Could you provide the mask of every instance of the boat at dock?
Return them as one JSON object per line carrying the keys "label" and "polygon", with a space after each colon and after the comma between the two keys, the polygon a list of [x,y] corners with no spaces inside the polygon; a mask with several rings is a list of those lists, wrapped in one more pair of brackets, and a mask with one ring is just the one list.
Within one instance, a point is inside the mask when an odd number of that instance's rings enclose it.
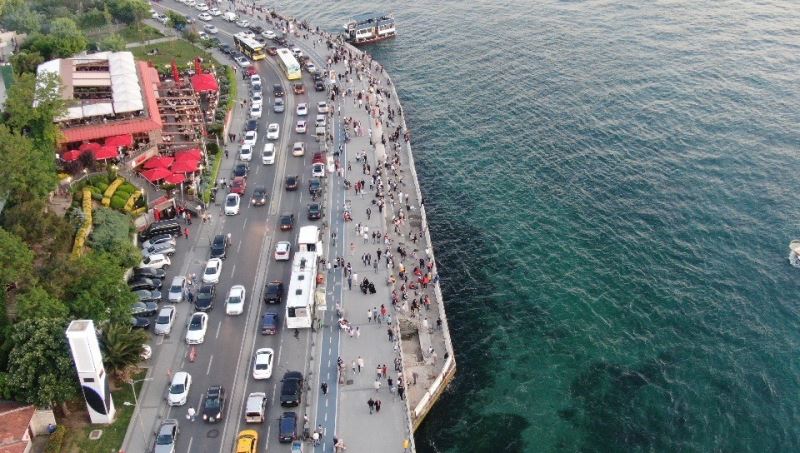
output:
{"label": "boat at dock", "polygon": [[383,14],[367,13],[355,17],[349,22],[344,25],[345,31],[345,40],[354,45],[365,45],[391,38],[396,36],[395,22],[392,14]]}

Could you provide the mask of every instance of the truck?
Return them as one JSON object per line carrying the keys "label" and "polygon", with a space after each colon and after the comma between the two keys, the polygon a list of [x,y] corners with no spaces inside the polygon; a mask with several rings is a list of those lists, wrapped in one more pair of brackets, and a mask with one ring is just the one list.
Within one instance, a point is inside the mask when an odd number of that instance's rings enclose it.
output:
{"label": "truck", "polygon": [[238,17],[235,12],[226,12],[224,13],[223,14],[223,18],[228,21],[230,22],[234,22],[240,19]]}

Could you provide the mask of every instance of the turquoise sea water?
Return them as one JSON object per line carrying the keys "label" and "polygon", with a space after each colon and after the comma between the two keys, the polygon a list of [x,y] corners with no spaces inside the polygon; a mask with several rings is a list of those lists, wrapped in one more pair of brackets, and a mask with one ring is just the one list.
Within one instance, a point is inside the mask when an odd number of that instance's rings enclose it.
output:
{"label": "turquoise sea water", "polygon": [[419,452],[683,451],[756,452],[800,452],[800,417],[798,271],[787,265],[787,242],[800,236],[798,208],[800,201],[800,3],[789,1],[654,2],[558,1],[390,2],[278,0],[276,9],[335,31],[351,14],[370,10],[395,11],[401,36],[370,49],[392,74],[407,113],[430,220],[459,367],[458,377],[416,436]]}

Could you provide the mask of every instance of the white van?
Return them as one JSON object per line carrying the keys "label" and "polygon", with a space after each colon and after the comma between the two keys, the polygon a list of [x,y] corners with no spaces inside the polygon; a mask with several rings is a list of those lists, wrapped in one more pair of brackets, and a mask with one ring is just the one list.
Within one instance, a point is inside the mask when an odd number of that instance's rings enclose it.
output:
{"label": "white van", "polygon": [[262,163],[265,165],[270,165],[275,163],[275,147],[273,143],[266,143],[262,151]]}
{"label": "white van", "polygon": [[223,17],[226,21],[233,22],[237,21],[238,20],[238,16],[233,12],[225,12],[224,14],[223,12]]}
{"label": "white van", "polygon": [[261,423],[265,420],[266,404],[267,400],[265,392],[255,392],[249,394],[246,401],[245,418],[246,423]]}

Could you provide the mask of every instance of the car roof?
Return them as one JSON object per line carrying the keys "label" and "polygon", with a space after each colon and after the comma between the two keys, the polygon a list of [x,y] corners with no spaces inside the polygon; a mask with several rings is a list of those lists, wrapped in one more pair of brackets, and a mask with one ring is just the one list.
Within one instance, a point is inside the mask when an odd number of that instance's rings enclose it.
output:
{"label": "car roof", "polygon": [[283,379],[302,379],[303,377],[302,373],[298,371],[288,371],[284,374]]}

